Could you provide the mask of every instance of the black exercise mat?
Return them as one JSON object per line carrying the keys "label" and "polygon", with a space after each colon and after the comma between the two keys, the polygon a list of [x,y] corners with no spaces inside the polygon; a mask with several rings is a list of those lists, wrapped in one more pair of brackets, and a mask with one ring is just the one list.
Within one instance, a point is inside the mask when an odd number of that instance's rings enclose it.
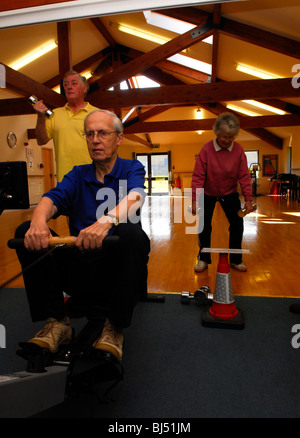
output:
{"label": "black exercise mat", "polygon": [[[165,303],[138,303],[131,326],[125,332],[124,360],[124,380],[110,392],[106,402],[91,394],[82,394],[68,400],[63,404],[36,415],[40,417],[73,418],[91,417],[116,419],[145,418],[193,419],[198,418],[300,418],[300,349],[294,347],[300,346],[297,334],[292,332],[293,326],[300,331],[300,316],[289,312],[289,306],[298,300],[285,298],[235,297],[237,307],[243,310],[246,327],[242,330],[203,327],[201,321],[203,309],[195,304],[181,305],[179,295],[166,295]],[[21,333],[22,338],[32,335],[24,291],[20,289],[5,289],[0,292],[0,324],[7,324],[7,349],[1,349],[1,372],[9,366],[11,371],[20,370],[20,358],[15,357],[14,350]],[[82,326],[83,320],[75,320],[75,325]]]}

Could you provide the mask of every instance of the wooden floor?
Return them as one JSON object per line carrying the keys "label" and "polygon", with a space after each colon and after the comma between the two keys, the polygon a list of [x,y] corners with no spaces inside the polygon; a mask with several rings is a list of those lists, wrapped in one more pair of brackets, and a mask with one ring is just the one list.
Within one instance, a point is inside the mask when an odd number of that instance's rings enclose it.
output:
{"label": "wooden floor", "polygon": [[[242,257],[248,269],[245,274],[231,270],[231,281],[234,295],[286,297],[300,297],[299,271],[300,255],[300,203],[277,196],[262,196],[256,198],[257,211],[245,217],[245,226],[243,248],[252,251]],[[148,292],[180,293],[183,289],[194,293],[200,286],[208,285],[214,291],[218,259],[218,254],[212,254],[212,263],[207,270],[200,274],[193,273],[198,251],[198,242],[192,217],[187,211],[190,200],[175,196],[152,196],[147,198],[143,211],[143,227],[151,240],[151,251],[149,265]],[[8,239],[13,237],[16,226],[31,217],[32,209],[27,210],[4,211],[0,218],[0,284],[4,283],[20,271],[20,267],[14,251],[8,248],[6,244]],[[228,224],[221,207],[217,204],[213,220],[212,248],[228,248]],[[66,222],[63,217],[51,222],[51,227],[62,236],[67,234]],[[5,287],[25,287],[21,275]]]}

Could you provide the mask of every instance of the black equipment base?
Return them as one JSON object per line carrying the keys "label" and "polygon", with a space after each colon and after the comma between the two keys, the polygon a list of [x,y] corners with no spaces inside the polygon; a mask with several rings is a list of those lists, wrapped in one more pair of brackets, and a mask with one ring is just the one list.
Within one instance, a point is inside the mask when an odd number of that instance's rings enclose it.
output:
{"label": "black equipment base", "polygon": [[210,314],[210,312],[208,311],[203,312],[202,319],[202,325],[206,327],[221,328],[233,329],[238,330],[243,329],[245,325],[244,322],[244,317],[243,312],[241,309],[237,309],[238,313],[235,317],[228,319],[217,318]]}

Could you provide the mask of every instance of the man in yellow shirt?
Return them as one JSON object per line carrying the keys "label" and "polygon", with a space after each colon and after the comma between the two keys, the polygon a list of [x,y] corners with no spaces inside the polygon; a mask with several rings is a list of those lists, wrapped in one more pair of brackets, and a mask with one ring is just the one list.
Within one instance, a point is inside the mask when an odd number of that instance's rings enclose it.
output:
{"label": "man in yellow shirt", "polygon": [[53,116],[48,118],[44,115],[47,109],[42,100],[38,101],[33,107],[38,115],[36,127],[36,135],[38,145],[44,145],[51,139],[53,139],[56,160],[57,174],[57,182],[61,181],[64,175],[70,171],[74,165],[89,164],[91,160],[86,147],[86,143],[83,130],[84,120],[88,113],[98,109],[85,101],[85,96],[88,90],[88,85],[85,78],[74,71],[69,71],[64,75],[63,85],[67,101],[65,106],[53,110]]}

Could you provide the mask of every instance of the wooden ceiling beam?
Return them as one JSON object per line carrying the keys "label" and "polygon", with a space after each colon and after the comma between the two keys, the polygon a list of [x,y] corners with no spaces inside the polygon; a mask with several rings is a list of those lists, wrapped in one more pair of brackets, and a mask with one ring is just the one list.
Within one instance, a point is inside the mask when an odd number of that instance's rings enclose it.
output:
{"label": "wooden ceiling beam", "polygon": [[[186,131],[211,130],[216,119],[215,118],[199,119],[169,121],[143,122],[139,122],[133,125],[127,126],[125,129],[126,134],[131,133],[159,132]],[[280,115],[269,115],[267,116],[256,116],[258,117],[242,116],[239,117],[240,125],[241,129],[253,129],[265,127],[299,126],[300,122],[300,116],[292,115],[278,116]]]}
{"label": "wooden ceiling beam", "polygon": [[[100,51],[78,63],[73,66],[74,70],[80,73],[88,69],[96,63],[100,63],[103,60],[110,56],[112,51],[111,51],[110,47]],[[50,88],[53,88],[57,86],[60,82],[59,75],[57,75],[45,82],[44,85]]]}
{"label": "wooden ceiling beam", "polygon": [[281,150],[283,147],[283,139],[279,137],[271,132],[265,129],[257,127],[245,127],[244,130],[267,143],[276,148]]}
{"label": "wooden ceiling beam", "polygon": [[[150,133],[145,133],[146,140],[151,146],[152,148],[152,143],[151,138],[149,134]],[[137,115],[140,116],[142,115],[142,112],[140,107],[136,109]]]}
{"label": "wooden ceiling beam", "polygon": [[0,102],[0,117],[10,116],[21,115],[29,114],[33,114],[34,112],[32,105],[29,104],[27,99],[21,98],[15,98],[13,99],[1,99]]}
{"label": "wooden ceiling beam", "polygon": [[152,144],[136,135],[132,134],[126,134],[125,132],[124,137],[132,141],[148,148],[152,149]]}
{"label": "wooden ceiling beam", "polygon": [[[222,17],[220,23],[220,31],[225,33],[233,37],[264,48],[289,56],[300,59],[300,48],[299,41],[277,35],[271,32],[260,29],[254,26],[244,24]],[[194,7],[184,7],[182,8],[176,8],[173,10],[160,10],[159,13],[173,17],[199,26],[203,21],[204,17],[208,17],[211,15]]]}
{"label": "wooden ceiling beam", "polygon": [[165,87],[129,90],[124,90],[118,93],[109,91],[98,90],[90,95],[90,102],[96,106],[99,105],[103,108],[110,108],[117,105],[121,107],[146,106],[180,104],[184,103],[189,104],[194,103],[195,105],[210,102],[256,99],[290,98],[299,97],[299,90],[292,87],[291,82],[292,78],[240,81],[221,82],[201,84],[179,85]]}
{"label": "wooden ceiling beam", "polygon": [[66,101],[63,96],[50,89],[46,86],[11,68],[5,65],[6,77],[6,88],[19,94],[23,96],[28,97],[33,94],[34,94],[39,98],[44,100],[45,104],[51,107],[56,107],[64,105]]}
{"label": "wooden ceiling beam", "polygon": [[138,116],[134,117],[126,122],[124,124],[124,129],[127,127],[139,122],[141,122],[153,117],[174,107],[174,105],[167,105],[163,106],[156,106],[144,112],[142,112],[139,107]]}
{"label": "wooden ceiling beam", "polygon": [[115,48],[117,45],[116,41],[114,39],[103,23],[100,18],[96,17],[92,18],[90,18],[91,23],[92,22],[99,32],[108,43],[111,48]]}
{"label": "wooden ceiling beam", "polygon": [[156,12],[163,15],[166,15],[173,18],[195,24],[195,26],[200,26],[205,24],[211,14],[205,11],[192,7],[178,7],[180,8],[162,9]]}
{"label": "wooden ceiling beam", "polygon": [[134,75],[146,70],[161,61],[197,43],[203,39],[213,34],[214,26],[209,22],[203,26],[196,28],[193,32],[189,31],[183,34],[178,36],[173,39],[149,52],[144,54],[137,58],[122,66],[117,70],[111,74],[103,76],[98,82],[99,88],[103,90],[107,89],[115,84],[123,81]]}
{"label": "wooden ceiling beam", "polygon": [[68,20],[64,22],[58,22],[57,25],[58,52],[59,76],[61,86],[61,92],[62,90],[62,81],[65,74],[67,72],[73,68],[72,60],[71,41],[71,24]]}
{"label": "wooden ceiling beam", "polygon": [[113,68],[113,57],[111,53],[111,56],[109,56],[101,60],[101,61],[98,65],[94,70],[92,76],[89,80],[89,84],[95,83],[100,78],[105,74],[108,72],[111,72]]}
{"label": "wooden ceiling beam", "polygon": [[[157,62],[156,65],[159,69],[167,70],[167,71],[196,80],[200,82],[207,82],[210,76],[204,73],[182,65],[178,64],[168,60],[162,60],[164,61]],[[144,54],[145,53],[122,45],[118,46],[119,51],[127,57],[131,59],[135,59]]]}
{"label": "wooden ceiling beam", "polygon": [[218,55],[219,49],[219,31],[215,31],[213,35],[212,55],[212,67],[211,82],[216,82],[217,80]]}
{"label": "wooden ceiling beam", "polygon": [[280,36],[270,32],[260,29],[256,27],[237,22],[229,19],[222,18],[220,30],[225,33],[231,36],[244,41],[270,50],[289,56],[299,59],[300,57],[300,46],[299,42],[289,38]]}
{"label": "wooden ceiling beam", "polygon": [[165,86],[180,85],[185,84],[181,80],[161,70],[157,67],[153,66],[141,72],[141,74],[158,83]]}
{"label": "wooden ceiling beam", "polygon": [[[261,118],[262,116],[257,117],[253,117],[253,126],[248,126],[248,127],[244,125],[243,129],[247,132],[259,138],[265,142],[281,150],[283,146],[283,140],[279,137],[264,128],[264,120],[267,120],[267,123],[275,124],[275,127],[280,121],[283,122],[283,119],[278,117],[272,121],[272,118],[265,119]],[[214,105],[208,105],[206,104],[202,105],[203,108],[211,112],[217,116],[222,113],[228,111],[226,107],[222,104],[219,103]],[[241,115],[235,111],[231,111],[240,121],[241,119]],[[284,126],[287,122],[285,118]],[[252,121],[248,120],[248,125]],[[292,123],[296,122],[294,120]]]}
{"label": "wooden ceiling beam", "polygon": [[[142,71],[139,73],[149,78],[162,85],[166,85],[167,86],[172,85],[176,85],[185,84],[181,80],[163,71],[157,66],[153,66],[144,71]],[[122,60],[124,64],[125,64],[131,61],[132,57],[133,56],[128,56],[128,54],[124,54],[123,51],[119,52]],[[133,51],[138,53],[139,54],[135,54],[134,59],[144,52]],[[132,78],[128,78],[129,81]]]}

